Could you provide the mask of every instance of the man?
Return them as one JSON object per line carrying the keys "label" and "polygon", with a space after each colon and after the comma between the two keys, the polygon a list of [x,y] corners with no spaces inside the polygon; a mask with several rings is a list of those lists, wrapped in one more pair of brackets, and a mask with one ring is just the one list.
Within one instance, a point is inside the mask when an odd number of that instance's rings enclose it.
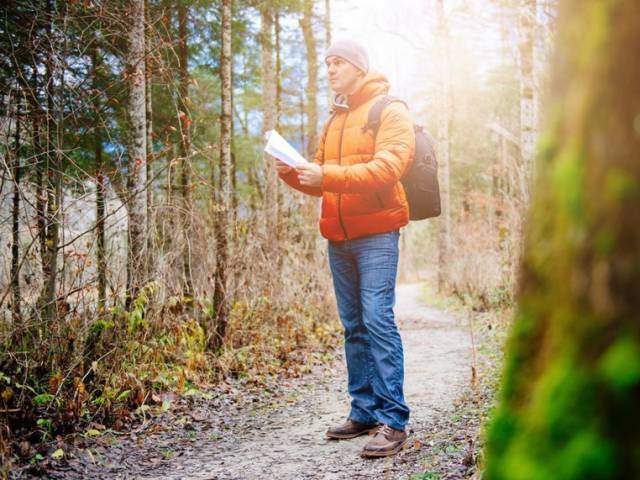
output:
{"label": "man", "polygon": [[304,193],[322,197],[320,232],[328,241],[328,253],[339,314],[345,330],[345,350],[348,372],[348,388],[351,398],[351,410],[345,423],[328,429],[327,437],[337,439],[347,439],[372,432],[376,434],[363,448],[362,457],[375,457],[393,455],[401,449],[407,438],[405,428],[410,412],[404,400],[403,387],[403,347],[394,317],[394,312],[399,230],[409,222],[408,204],[400,179],[413,160],[415,137],[409,113],[403,103],[395,102],[385,108],[376,137],[370,129],[365,131],[368,111],[380,96],[388,94],[389,84],[385,76],[370,69],[368,56],[364,48],[354,41],[344,40],[332,43],[325,56],[329,82],[334,93],[334,103],[330,117],[325,123],[322,137],[313,162],[295,169],[276,159],[277,174],[290,186]]}

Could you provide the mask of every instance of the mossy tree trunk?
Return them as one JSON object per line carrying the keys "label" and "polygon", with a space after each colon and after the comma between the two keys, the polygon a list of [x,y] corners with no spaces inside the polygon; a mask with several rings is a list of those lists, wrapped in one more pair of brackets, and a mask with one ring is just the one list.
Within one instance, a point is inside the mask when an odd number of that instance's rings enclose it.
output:
{"label": "mossy tree trunk", "polygon": [[486,480],[552,479],[556,480],[613,479],[640,478],[640,327],[637,298],[640,281],[640,69],[637,64],[637,53],[640,49],[640,4],[635,0],[566,0],[562,7],[551,103],[547,118],[549,130],[539,145],[537,182],[527,229],[517,314],[507,347],[507,358],[498,407],[488,430]]}

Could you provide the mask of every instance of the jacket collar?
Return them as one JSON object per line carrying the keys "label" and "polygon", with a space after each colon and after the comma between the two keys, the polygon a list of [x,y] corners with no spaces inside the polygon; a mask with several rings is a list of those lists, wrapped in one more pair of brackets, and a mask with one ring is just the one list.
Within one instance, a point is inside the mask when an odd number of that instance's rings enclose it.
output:
{"label": "jacket collar", "polygon": [[332,110],[340,111],[353,110],[375,96],[387,94],[390,86],[386,76],[371,69],[365,76],[362,84],[358,90],[352,94],[348,95],[340,94],[335,94],[333,98]]}

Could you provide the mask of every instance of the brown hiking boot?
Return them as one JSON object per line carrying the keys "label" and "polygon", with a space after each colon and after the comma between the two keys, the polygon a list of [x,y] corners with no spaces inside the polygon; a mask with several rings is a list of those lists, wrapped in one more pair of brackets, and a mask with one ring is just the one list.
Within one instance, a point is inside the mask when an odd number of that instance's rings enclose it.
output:
{"label": "brown hiking boot", "polygon": [[366,458],[371,457],[381,457],[393,455],[400,451],[404,445],[407,439],[407,435],[405,431],[396,430],[385,424],[384,423],[378,430],[373,438],[366,444],[361,453],[361,456]]}
{"label": "brown hiking boot", "polygon": [[331,427],[327,430],[326,435],[328,438],[335,439],[350,439],[364,434],[368,434],[376,431],[380,425],[376,424],[364,424],[348,418],[344,423],[338,426]]}

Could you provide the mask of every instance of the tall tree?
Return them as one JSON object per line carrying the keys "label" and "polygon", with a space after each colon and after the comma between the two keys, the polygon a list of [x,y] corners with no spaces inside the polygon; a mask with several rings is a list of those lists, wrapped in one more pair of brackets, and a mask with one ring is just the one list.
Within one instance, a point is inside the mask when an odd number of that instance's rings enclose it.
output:
{"label": "tall tree", "polygon": [[46,30],[50,45],[46,52],[45,71],[45,86],[47,103],[46,126],[46,137],[44,179],[45,210],[43,226],[44,230],[44,248],[43,263],[44,283],[39,302],[45,323],[50,323],[56,320],[58,316],[56,292],[58,268],[59,231],[61,214],[62,182],[62,116],[63,103],[61,98],[56,106],[56,85],[59,92],[64,91],[64,72],[60,71],[59,82],[55,81],[54,77],[56,73],[55,64],[56,50],[59,42],[55,40],[59,35],[56,21],[65,14],[59,14],[57,4],[52,0],[47,0],[45,8],[46,24]]}
{"label": "tall tree", "polygon": [[306,136],[307,140],[306,151],[309,158],[313,157],[317,148],[317,132],[318,116],[317,105],[318,83],[318,67],[316,41],[313,31],[313,0],[304,0],[303,4],[302,15],[299,21],[302,30],[306,48],[307,66],[306,102],[307,124],[307,132]]}
{"label": "tall tree", "polygon": [[231,39],[232,34],[231,19],[232,0],[222,0],[221,7],[221,54],[220,61],[221,95],[220,173],[220,191],[218,197],[216,231],[216,248],[217,264],[215,277],[214,296],[213,302],[215,315],[215,330],[208,335],[210,348],[215,351],[219,348],[224,339],[227,326],[230,307],[230,302],[228,290],[230,273],[229,257],[230,241],[232,237],[232,189],[231,166],[231,124],[232,120],[231,97],[231,64],[232,60]]}
{"label": "tall tree", "polygon": [[[332,39],[331,20],[331,0],[325,0],[324,26],[325,34],[325,48],[328,49],[331,44]],[[327,86],[328,104],[330,108],[332,104],[332,91],[330,86],[327,81]]]}
{"label": "tall tree", "polygon": [[22,328],[21,300],[20,281],[20,222],[20,185],[22,169],[21,168],[21,139],[20,135],[22,115],[21,107],[22,99],[19,89],[16,95],[15,126],[12,173],[13,181],[12,229],[11,258],[11,278],[13,327],[16,332],[21,332]]}
{"label": "tall tree", "polygon": [[281,125],[282,107],[282,70],[281,47],[281,31],[280,12],[274,12],[275,42],[275,69],[276,91],[275,103],[276,105],[276,113],[275,126],[276,130],[280,130]]}
{"label": "tall tree", "polygon": [[128,249],[127,301],[129,305],[147,279],[146,245],[147,225],[147,211],[145,186],[146,182],[147,139],[146,124],[145,33],[145,0],[130,0],[128,4],[130,24],[128,33],[129,47],[127,56],[129,92],[128,114],[130,123],[128,159],[127,191],[129,196],[127,201],[128,213]]}
{"label": "tall tree", "polygon": [[[282,84],[281,34],[281,16],[280,12],[276,10],[274,13],[275,41],[275,77],[276,85],[275,108],[276,114],[275,125],[275,129],[279,131],[281,130],[281,120],[283,107],[282,102],[282,95],[283,91]],[[279,186],[278,182],[277,191],[277,205],[282,206],[284,203],[284,195],[287,191]],[[276,239],[279,243],[281,230],[279,225],[276,230]],[[283,214],[279,214],[279,218],[283,218]],[[279,260],[284,257],[279,256]]]}
{"label": "tall tree", "polygon": [[534,154],[537,132],[537,93],[534,66],[534,54],[537,18],[536,14],[537,8],[537,0],[520,0],[518,32],[519,36],[518,48],[520,65],[520,134],[521,152],[526,183],[525,188],[525,204],[528,203],[531,183],[531,177],[534,170]]}
{"label": "tall tree", "polygon": [[105,209],[106,189],[103,156],[103,137],[101,113],[101,97],[100,93],[102,86],[100,79],[100,69],[102,59],[99,44],[99,31],[95,34],[91,52],[92,63],[93,108],[94,112],[94,144],[96,195],[96,256],[98,283],[98,309],[103,310],[106,305],[106,287],[107,275],[106,252],[106,236],[105,227],[106,213]]}
{"label": "tall tree", "polygon": [[[273,14],[273,6],[270,2],[262,1],[260,5],[261,23],[260,41],[261,47],[262,104],[263,118],[263,134],[276,127],[276,98],[277,81],[275,76],[273,34],[274,27]],[[263,152],[263,158],[266,180],[264,202],[265,207],[264,218],[267,235],[274,236],[278,227],[279,207],[277,202],[278,196],[278,180],[273,159],[267,154]]]}
{"label": "tall tree", "polygon": [[487,480],[550,478],[558,480],[581,479],[608,480],[640,478],[640,415],[636,412],[640,389],[640,324],[637,309],[637,293],[640,280],[640,118],[640,70],[637,65],[637,53],[640,49],[640,4],[636,1],[565,0],[562,4],[556,62],[551,87],[553,92],[547,120],[550,129],[539,149],[536,185],[526,236],[517,315],[507,345],[507,355],[498,408],[488,431],[486,476]]}
{"label": "tall tree", "polygon": [[[153,108],[152,85],[153,72],[152,67],[153,63],[153,51],[154,45],[152,44],[153,28],[152,20],[149,7],[149,0],[145,0],[145,32],[146,36],[145,43],[146,47],[145,72],[146,126],[147,158],[146,175],[147,191],[147,218],[149,223],[149,227],[153,229],[147,237],[147,251],[149,256],[154,253],[154,247],[153,242],[155,234],[155,228],[156,222],[152,220],[152,214],[154,203],[154,190],[152,184],[154,176],[154,170],[155,166],[154,161],[153,134]],[[150,262],[154,262],[150,257]]]}
{"label": "tall tree", "polygon": [[178,50],[180,81],[179,86],[179,110],[180,142],[181,187],[180,191],[182,203],[181,228],[183,236],[182,265],[184,296],[193,296],[193,283],[191,267],[191,215],[193,214],[191,194],[191,177],[190,173],[191,165],[191,124],[189,104],[189,87],[190,79],[188,67],[189,56],[188,35],[188,8],[185,0],[179,0],[178,5],[178,29],[179,39]]}
{"label": "tall tree", "polygon": [[450,138],[452,106],[452,94],[448,46],[449,42],[449,29],[444,9],[444,0],[437,0],[436,10],[437,18],[437,44],[440,76],[438,80],[439,84],[438,93],[439,97],[438,136],[439,169],[440,175],[440,191],[442,207],[442,214],[439,222],[438,241],[438,287],[441,292],[448,280],[447,267],[451,241],[450,187]]}

